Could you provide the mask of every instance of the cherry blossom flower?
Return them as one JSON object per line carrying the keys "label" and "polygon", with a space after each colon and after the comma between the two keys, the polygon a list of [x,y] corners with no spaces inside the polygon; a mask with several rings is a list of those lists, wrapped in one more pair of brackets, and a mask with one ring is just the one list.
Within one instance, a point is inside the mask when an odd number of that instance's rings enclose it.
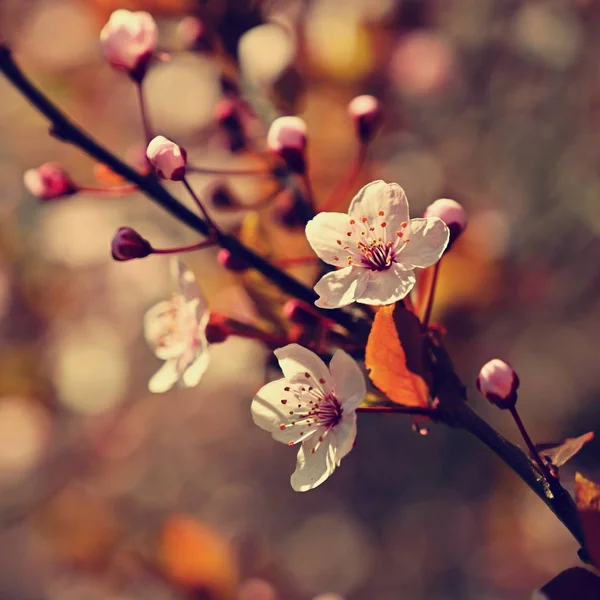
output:
{"label": "cherry blossom flower", "polygon": [[149,381],[149,390],[154,393],[161,393],[171,389],[178,381],[187,388],[197,385],[207,368],[209,360],[206,330],[209,319],[209,310],[192,272],[179,261],[173,260],[173,269],[181,291],[172,295],[171,299],[160,302],[148,310],[144,318],[144,331],[147,341],[158,358],[166,361]]}
{"label": "cherry blossom flower", "polygon": [[106,60],[114,67],[128,71],[132,77],[141,80],[145,74],[148,65],[156,49],[158,34],[157,25],[153,18],[148,12],[142,11],[134,12],[120,8],[112,13],[108,22],[101,31],[100,38]]}
{"label": "cherry blossom flower", "polygon": [[437,262],[442,255],[449,241],[449,230],[444,222],[436,217],[410,219],[408,203],[404,191],[398,184],[375,181],[362,188],[352,201],[348,215],[340,213],[320,213],[306,224],[306,236],[315,253],[326,263],[344,268],[326,274],[314,287],[319,296],[316,305],[322,308],[336,308],[355,302],[374,305],[390,304],[405,297],[415,284],[414,268],[427,268]]}
{"label": "cherry blossom flower", "polygon": [[252,402],[251,409],[254,422],[263,429],[270,432],[275,440],[292,446],[300,443],[296,469],[291,478],[291,485],[295,491],[305,491],[315,488],[328,478],[352,448],[356,435],[356,410],[366,394],[365,379],[356,362],[342,350],[336,350],[328,368],[316,354],[297,344],[290,344],[274,351],[285,377],[262,387]]}

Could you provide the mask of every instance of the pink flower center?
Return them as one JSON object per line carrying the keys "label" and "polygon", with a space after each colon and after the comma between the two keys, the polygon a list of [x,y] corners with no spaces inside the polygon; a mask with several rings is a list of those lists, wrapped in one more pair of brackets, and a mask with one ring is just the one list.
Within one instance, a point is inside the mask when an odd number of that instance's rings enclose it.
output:
{"label": "pink flower center", "polygon": [[[358,266],[374,271],[383,271],[389,269],[396,260],[398,254],[404,245],[409,241],[405,234],[408,223],[403,221],[397,231],[390,230],[386,221],[384,211],[379,211],[377,220],[371,222],[366,216],[359,219],[351,218],[349,222],[349,228],[346,241],[337,240],[337,244],[348,253],[346,259],[349,266]],[[338,261],[340,257],[334,256],[334,260]]]}

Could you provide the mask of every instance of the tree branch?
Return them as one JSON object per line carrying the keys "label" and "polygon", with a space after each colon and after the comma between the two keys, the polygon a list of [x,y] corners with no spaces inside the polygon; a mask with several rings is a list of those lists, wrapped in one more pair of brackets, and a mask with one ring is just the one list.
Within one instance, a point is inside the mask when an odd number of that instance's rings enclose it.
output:
{"label": "tree branch", "polygon": [[[24,74],[14,60],[10,49],[0,44],[0,71],[31,104],[50,121],[52,135],[79,148],[96,160],[106,165],[117,174],[137,185],[142,192],[179,220],[202,235],[209,235],[209,227],[205,221],[182,204],[166,190],[154,176],[143,175],[134,170],[97,142],[60,111]],[[226,249],[274,283],[284,292],[312,306],[317,297],[314,291],[255,253],[229,234],[219,234],[216,241],[219,246]],[[322,314],[352,332],[362,339],[368,335],[368,323],[347,310],[323,310]]]}

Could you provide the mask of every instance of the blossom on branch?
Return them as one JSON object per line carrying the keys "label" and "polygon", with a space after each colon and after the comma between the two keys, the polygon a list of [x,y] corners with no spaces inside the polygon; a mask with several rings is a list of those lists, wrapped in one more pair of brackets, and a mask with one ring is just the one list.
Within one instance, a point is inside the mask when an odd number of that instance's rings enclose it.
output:
{"label": "blossom on branch", "polygon": [[157,47],[158,32],[156,23],[151,15],[144,11],[133,12],[125,9],[113,11],[108,22],[101,31],[100,38],[105,58],[113,67],[127,71],[137,82],[142,80]]}
{"label": "blossom on branch", "polygon": [[408,203],[404,191],[398,184],[375,181],[362,188],[352,201],[348,214],[336,213],[320,213],[306,224],[306,234],[309,242],[316,254],[326,263],[343,268],[326,274],[314,287],[319,296],[316,305],[322,308],[337,308],[356,302],[373,305],[384,305],[393,303],[405,297],[415,284],[414,268],[427,268],[439,260],[448,244],[449,230],[444,222],[436,217],[410,219]]}
{"label": "blossom on branch", "polygon": [[146,155],[150,163],[161,177],[168,180],[179,181],[184,179],[187,161],[187,154],[184,148],[179,146],[164,136],[156,136],[148,145]]}
{"label": "blossom on branch", "polygon": [[290,344],[274,351],[285,377],[262,387],[252,402],[251,409],[253,420],[261,428],[271,433],[274,439],[290,446],[300,444],[296,469],[291,478],[291,485],[295,491],[305,491],[315,488],[328,478],[352,448],[356,435],[356,410],[366,394],[366,386],[364,376],[355,361],[341,349],[336,351],[328,368],[316,354],[297,344]]}
{"label": "blossom on branch", "polygon": [[173,260],[174,274],[178,282],[180,291],[174,294],[171,299],[160,302],[148,310],[144,318],[144,333],[147,341],[158,358],[166,361],[148,382],[149,390],[154,393],[161,393],[171,389],[178,381],[187,388],[197,385],[208,366],[209,358],[206,330],[209,319],[209,311],[206,301],[199,288],[192,272],[179,261]]}
{"label": "blossom on branch", "polygon": [[48,162],[37,168],[30,169],[25,172],[23,178],[25,186],[31,194],[41,200],[51,200],[75,194],[78,190],[78,186],[72,181],[68,173],[57,163]]}

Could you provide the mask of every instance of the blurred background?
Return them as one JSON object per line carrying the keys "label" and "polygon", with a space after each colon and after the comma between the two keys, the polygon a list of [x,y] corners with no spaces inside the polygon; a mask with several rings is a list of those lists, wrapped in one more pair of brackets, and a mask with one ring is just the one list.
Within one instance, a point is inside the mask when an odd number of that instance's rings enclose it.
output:
{"label": "blurred background", "polygon": [[[408,419],[386,415],[360,415],[357,446],[330,480],[311,493],[295,494],[288,483],[296,455],[252,424],[248,406],[255,390],[276,372],[265,372],[266,349],[253,341],[232,339],[211,348],[212,362],[199,387],[155,396],[146,391],[148,378],[160,366],[142,339],[143,312],[174,290],[165,257],[116,264],[110,257],[109,243],[117,226],[133,226],[157,247],[195,242],[195,235],[140,195],[118,198],[82,196],[41,205],[23,188],[22,171],[48,161],[60,161],[80,184],[95,185],[106,176],[82,153],[49,137],[45,121],[0,77],[0,597],[10,599],[84,599],[346,600],[508,600],[525,598],[560,571],[577,563],[577,546],[563,526],[507,468],[468,435],[437,426],[425,437],[413,433]],[[468,209],[470,226],[442,267],[436,316],[448,329],[447,341],[460,375],[471,385],[482,363],[498,355],[514,364],[521,379],[520,412],[534,440],[545,442],[600,429],[598,338],[600,330],[600,37],[599,0],[333,0],[295,1],[175,0],[0,0],[0,39],[9,42],[28,75],[85,128],[120,155],[134,162],[143,138],[135,91],[128,79],[102,62],[97,34],[114,8],[148,9],[159,21],[161,49],[169,53],[150,73],[144,85],[154,129],[184,144],[199,165],[224,168],[261,166],[265,127],[257,118],[246,123],[254,151],[236,147],[216,117],[240,70],[245,88],[265,113],[300,114],[308,124],[310,170],[318,202],[333,190],[357,151],[346,103],[356,95],[370,92],[381,100],[385,118],[356,187],[379,177],[403,185],[415,216],[439,196],[457,199]],[[214,310],[242,319],[254,319],[257,311],[238,279],[221,269],[210,249],[186,258]],[[222,182],[245,205],[260,201],[273,186],[263,178],[196,175],[192,183],[205,194]],[[570,491],[575,469],[599,480],[598,441],[591,442],[560,474]],[[486,405],[471,388],[471,404],[511,440],[519,442],[508,416]],[[222,226],[236,231],[245,211],[221,210],[215,203],[210,211]]]}

